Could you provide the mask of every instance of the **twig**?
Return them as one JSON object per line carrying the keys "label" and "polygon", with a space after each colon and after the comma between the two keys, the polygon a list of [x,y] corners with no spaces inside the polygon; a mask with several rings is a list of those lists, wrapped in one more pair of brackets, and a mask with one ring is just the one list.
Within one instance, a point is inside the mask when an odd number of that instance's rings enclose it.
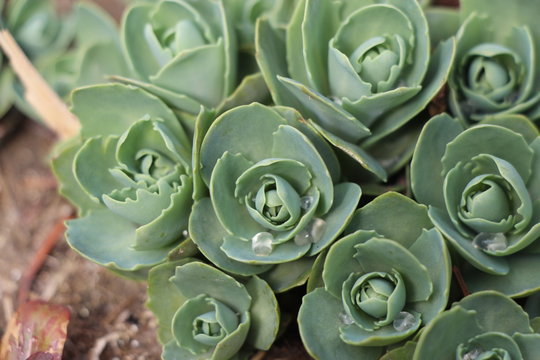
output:
{"label": "twig", "polygon": [[456,265],[452,266],[452,270],[460,288],[462,292],[465,297],[471,294],[465,282],[462,274],[459,268]]}
{"label": "twig", "polygon": [[4,29],[0,31],[0,46],[10,60],[12,68],[23,84],[25,91],[25,97],[28,102],[36,111],[47,125],[63,139],[71,138],[79,133],[80,125],[76,118],[68,109],[58,95],[54,92],[35,68],[18,45],[8,30]]}
{"label": "twig", "polygon": [[117,332],[113,332],[106,335],[97,339],[89,354],[89,360],[99,360],[102,353],[107,345],[119,339],[121,335]]}
{"label": "twig", "polygon": [[17,300],[18,305],[20,305],[27,301],[32,283],[35,277],[45,262],[47,256],[55,246],[59,240],[65,229],[64,222],[73,216],[69,216],[59,220],[48,234],[43,242],[33,257],[30,264],[21,278],[20,283]]}

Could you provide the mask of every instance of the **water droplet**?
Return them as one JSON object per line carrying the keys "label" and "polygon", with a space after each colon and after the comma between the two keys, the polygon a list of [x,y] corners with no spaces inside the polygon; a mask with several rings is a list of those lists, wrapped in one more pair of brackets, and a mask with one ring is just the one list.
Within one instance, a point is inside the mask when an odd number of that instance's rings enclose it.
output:
{"label": "water droplet", "polygon": [[302,209],[307,210],[313,205],[314,199],[312,196],[305,196],[300,199],[301,203],[301,205],[300,205]]}
{"label": "water droplet", "polygon": [[393,322],[393,326],[396,331],[402,332],[410,329],[414,327],[417,323],[417,321],[414,315],[408,312],[402,311],[395,318]]}
{"label": "water droplet", "polygon": [[485,251],[499,251],[507,249],[507,241],[506,236],[502,233],[488,233],[480,232],[473,240],[473,245],[478,249]]}
{"label": "water droplet", "polygon": [[322,238],[326,230],[327,224],[325,220],[318,218],[314,218],[310,224],[310,231],[312,238],[312,242],[315,243],[319,242]]}
{"label": "water droplet", "polygon": [[303,246],[311,243],[311,234],[307,231],[304,229],[297,234],[294,239],[295,244],[299,246]]}
{"label": "water droplet", "polygon": [[352,317],[346,313],[340,313],[339,315],[339,319],[344,325],[348,325],[353,324],[354,321]]}
{"label": "water droplet", "polygon": [[308,225],[295,236],[294,240],[296,245],[301,246],[306,245],[310,243],[316,243],[321,240],[326,230],[327,224],[323,219],[317,218],[313,218]]}
{"label": "water droplet", "polygon": [[184,230],[182,231],[182,235],[184,238],[188,238],[190,236],[188,230]]}
{"label": "water droplet", "polygon": [[272,243],[274,239],[273,234],[266,232],[261,232],[252,237],[252,249],[255,255],[260,256],[267,256],[271,254],[273,249]]}
{"label": "water droplet", "polygon": [[466,353],[462,358],[462,360],[473,360],[477,359],[481,354],[482,356],[483,351],[479,349],[473,349],[473,350]]}

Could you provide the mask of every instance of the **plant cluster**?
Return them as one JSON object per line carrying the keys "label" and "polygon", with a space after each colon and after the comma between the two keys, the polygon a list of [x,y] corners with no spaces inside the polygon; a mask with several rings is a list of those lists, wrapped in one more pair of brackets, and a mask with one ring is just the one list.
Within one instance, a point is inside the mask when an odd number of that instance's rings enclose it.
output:
{"label": "plant cluster", "polygon": [[[52,164],[64,195],[77,207],[79,218],[68,221],[66,238],[72,248],[86,258],[124,276],[148,281],[149,306],[158,319],[164,359],[245,359],[272,346],[285,322],[280,320],[279,297],[294,288],[305,293],[296,319],[305,349],[316,359],[413,360],[445,359],[474,360],[533,360],[540,355],[540,325],[535,310],[527,314],[514,299],[529,296],[540,290],[540,135],[536,122],[540,117],[540,44],[539,3],[527,0],[462,0],[459,9],[436,7],[426,0],[174,0],[130,1],[118,28],[89,4],[79,4],[75,13],[58,22],[46,1],[11,1],[4,22],[60,94],[70,93],[69,102],[82,127],[79,135],[58,147]],[[1,93],[16,94],[17,83],[4,67]],[[61,51],[41,68],[42,51]],[[535,309],[539,297],[532,296],[527,309]],[[91,86],[106,74],[110,82]],[[66,26],[74,37],[62,36]]]}

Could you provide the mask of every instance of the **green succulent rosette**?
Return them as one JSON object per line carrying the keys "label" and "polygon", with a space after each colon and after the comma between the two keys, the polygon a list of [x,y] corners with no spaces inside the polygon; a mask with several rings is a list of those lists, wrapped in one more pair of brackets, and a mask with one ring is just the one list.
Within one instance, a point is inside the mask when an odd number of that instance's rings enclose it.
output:
{"label": "green succulent rosette", "polygon": [[540,334],[534,333],[529,323],[529,318],[519,305],[506,296],[494,291],[484,291],[469,296],[454,304],[451,309],[442,313],[436,318],[421,332],[412,360],[429,360],[433,359],[448,360],[523,360],[536,359],[540,351]]}
{"label": "green succulent rosette", "polygon": [[423,325],[429,324],[446,306],[448,300],[451,276],[450,259],[443,237],[432,225],[427,214],[427,208],[398,193],[390,192],[380,196],[356,212],[343,237],[330,248],[325,260],[322,275],[323,285],[304,296],[298,317],[300,333],[306,349],[316,359],[349,359],[378,360],[388,346],[400,343],[414,334]]}
{"label": "green succulent rosette", "polygon": [[410,121],[426,107],[446,81],[454,54],[454,40],[445,41],[431,54],[428,24],[420,4],[415,0],[341,0],[304,0],[299,2],[288,26],[285,39],[271,27],[268,20],[259,20],[256,43],[258,61],[275,103],[296,108],[307,118],[312,119],[312,125],[331,143],[359,162],[367,170],[383,180],[403,166],[411,156],[420,125]]}
{"label": "green succulent rosette", "polygon": [[538,53],[540,46],[540,27],[536,15],[540,10],[540,3],[526,0],[511,1],[499,0],[462,0],[460,9],[461,25],[457,35],[457,50],[454,67],[449,80],[450,95],[449,104],[452,112],[464,122],[479,121],[488,117],[509,114],[523,114],[534,120],[540,118],[540,76],[537,69],[540,65],[540,57]]}
{"label": "green succulent rosette", "polygon": [[161,0],[159,1],[137,3],[126,10],[122,23],[122,39],[127,60],[136,78],[119,80],[140,86],[161,98],[176,109],[194,116],[198,114],[201,105],[210,108],[218,108],[236,87],[237,62],[237,42],[232,20],[228,15],[221,0]]}
{"label": "green succulent rosette", "polygon": [[35,58],[56,51],[65,49],[71,40],[73,28],[75,24],[73,18],[70,13],[65,17],[61,17],[56,10],[54,1],[46,0],[41,1],[25,0],[15,0],[7,2],[4,19],[5,27],[9,29],[16,41],[30,58]]}
{"label": "green succulent rosette", "polygon": [[[56,52],[65,50],[71,41],[73,30],[75,24],[73,16],[69,14],[64,17],[60,17],[55,10],[54,1],[48,0],[16,0],[8,2],[5,6],[0,6],[0,13],[5,7],[1,25],[9,30],[19,45],[31,60],[50,55]],[[0,115],[4,114],[13,104],[15,97],[13,90],[15,79],[14,75],[8,66],[8,62],[0,56]]]}
{"label": "green succulent rosette", "polygon": [[[54,91],[68,103],[71,91],[76,88],[106,82],[108,76],[114,75],[119,76],[128,75],[128,67],[123,57],[118,29],[112,17],[99,7],[90,3],[82,1],[75,4],[69,18],[75,23],[70,29],[72,32],[70,40],[70,45],[32,60],[37,69]],[[35,119],[39,117],[24,98],[24,89],[21,83],[13,79],[13,94],[16,107],[28,116]]]}
{"label": "green succulent rosette", "polygon": [[159,265],[151,270],[149,276],[149,297],[148,306],[155,314],[159,323],[159,341],[164,344],[162,360],[195,360],[212,359],[234,360],[247,359],[254,350],[268,350],[274,341],[278,332],[280,315],[277,301],[269,285],[255,276],[240,282],[220,271],[206,264],[186,259],[179,262]]}
{"label": "green succulent rosette", "polygon": [[510,296],[524,296],[540,288],[540,281],[535,274],[540,263],[538,253],[540,229],[540,140],[537,128],[526,118],[519,116],[508,116],[489,121],[465,130],[459,121],[445,114],[432,118],[424,128],[416,147],[411,166],[411,186],[417,200],[429,206],[429,215],[434,224],[444,235],[456,250],[471,266],[463,269],[467,284],[472,291],[493,289]]}
{"label": "green succulent rosette", "polygon": [[[337,183],[340,176],[339,164],[331,149],[320,136],[311,130],[297,112],[288,108],[272,108],[255,103],[251,105],[238,107],[221,115],[209,126],[213,119],[211,115],[199,117],[195,135],[195,163],[201,165],[196,171],[196,200],[190,222],[189,231],[193,240],[208,259],[225,271],[245,276],[259,274],[268,281],[275,291],[284,291],[306,281],[316,256],[329,246],[344,229],[357,206],[361,194],[360,187],[351,183]],[[209,196],[199,189],[209,188]],[[208,130],[203,140],[204,129]]]}
{"label": "green succulent rosette", "polygon": [[53,159],[53,167],[60,184],[60,192],[79,208],[80,219],[68,221],[66,237],[69,245],[85,257],[101,265],[127,273],[145,269],[163,261],[169,252],[186,238],[189,216],[192,204],[193,186],[191,164],[191,144],[174,113],[159,99],[139,89],[122,85],[96,85],[74,91],[72,111],[81,122],[82,128],[79,141],[64,145],[65,149]]}

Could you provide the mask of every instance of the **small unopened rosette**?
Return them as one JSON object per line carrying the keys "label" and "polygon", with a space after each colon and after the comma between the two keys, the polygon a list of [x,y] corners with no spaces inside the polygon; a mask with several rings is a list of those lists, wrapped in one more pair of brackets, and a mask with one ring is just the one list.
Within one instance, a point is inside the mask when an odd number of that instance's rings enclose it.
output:
{"label": "small unopened rosette", "polygon": [[255,276],[241,282],[206,264],[186,259],[179,262],[160,265],[151,270],[149,277],[149,307],[157,317],[159,324],[159,339],[164,345],[163,360],[234,360],[247,359],[254,350],[268,350],[275,340],[279,326],[279,311],[277,302],[271,289],[265,282]]}

